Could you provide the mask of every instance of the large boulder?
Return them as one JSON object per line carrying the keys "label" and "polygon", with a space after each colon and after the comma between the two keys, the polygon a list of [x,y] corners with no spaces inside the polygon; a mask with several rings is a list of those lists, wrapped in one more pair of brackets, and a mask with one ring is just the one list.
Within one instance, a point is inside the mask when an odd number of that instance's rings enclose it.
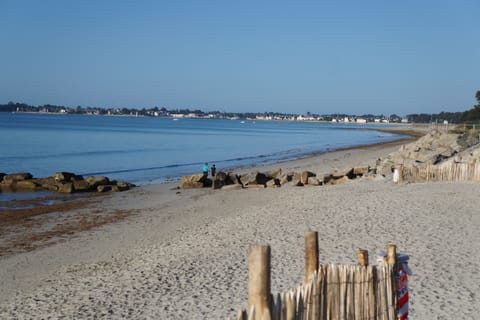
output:
{"label": "large boulder", "polygon": [[267,178],[274,179],[281,179],[282,175],[282,170],[280,167],[279,169],[272,171],[266,172],[264,173]]}
{"label": "large boulder", "polygon": [[232,172],[229,172],[227,175],[227,185],[234,184],[240,184],[241,186],[240,177],[240,176]]}
{"label": "large boulder", "polygon": [[280,187],[281,186],[280,181],[278,178],[274,178],[270,179],[270,180],[266,182],[266,186],[267,188],[271,188]]}
{"label": "large boulder", "polygon": [[43,189],[54,192],[58,192],[59,190],[59,185],[58,185],[54,183],[55,184],[45,183],[47,184],[43,184],[42,187]]}
{"label": "large boulder", "polygon": [[[289,173],[282,174],[282,176],[280,178],[280,185],[282,185],[282,186],[294,180],[295,177],[297,176],[295,172],[287,172]],[[298,181],[298,176],[297,179]]]}
{"label": "large boulder", "polygon": [[321,184],[326,184],[330,182],[333,178],[332,174],[330,173],[326,174],[317,174],[317,176],[316,177]]}
{"label": "large boulder", "polygon": [[71,182],[58,182],[57,185],[58,189],[57,192],[62,193],[73,193],[74,191],[73,183]]}
{"label": "large boulder", "polygon": [[196,175],[188,176],[183,176],[181,182],[181,187],[182,189],[186,189],[199,188],[208,187],[212,185],[212,182],[206,175],[202,174],[194,174]]}
{"label": "large boulder", "polygon": [[32,191],[36,189],[37,187],[37,185],[31,180],[19,180],[21,181],[16,181],[14,184],[14,189],[17,191]]}
{"label": "large boulder", "polygon": [[[282,178],[280,179],[280,183],[283,187],[283,185],[296,186],[302,186],[306,185],[301,181],[302,177],[302,174],[300,173],[295,172],[291,171],[293,172],[289,172],[286,174],[282,175]],[[307,180],[306,182],[308,182],[308,177]]]}
{"label": "large boulder", "polygon": [[31,180],[37,185],[37,186],[47,190],[57,192],[58,190],[58,188],[57,183],[53,177],[47,177],[45,178],[36,178]]}
{"label": "large boulder", "polygon": [[243,186],[254,185],[261,185],[265,186],[266,182],[272,178],[268,176],[263,173],[256,171],[241,175],[240,180]]}
{"label": "large boulder", "polygon": [[316,175],[315,173],[308,171],[303,171],[300,176],[300,182],[304,185],[308,184],[308,179],[311,177],[315,177]]}
{"label": "large boulder", "polygon": [[311,176],[310,178],[309,176],[307,183],[308,185],[317,186],[321,185],[324,182],[322,182],[315,176]]}
{"label": "large boulder", "polygon": [[5,180],[1,181],[0,186],[4,191],[6,190],[13,189],[16,182],[15,180],[9,180],[11,179]]}
{"label": "large boulder", "polygon": [[112,187],[112,191],[119,192],[128,190],[135,186],[133,184],[126,182],[120,181],[113,185]]}
{"label": "large boulder", "polygon": [[98,185],[97,188],[97,192],[102,193],[112,191],[112,186],[110,185]]}
{"label": "large boulder", "polygon": [[94,190],[94,188],[85,180],[74,180],[72,181],[75,192],[86,192]]}
{"label": "large boulder", "polygon": [[58,182],[71,182],[76,181],[83,180],[83,178],[81,175],[77,175],[73,173],[69,172],[55,172],[53,176],[54,180]]}
{"label": "large boulder", "polygon": [[13,181],[20,181],[32,179],[33,177],[31,173],[14,173],[12,174],[8,174],[3,177],[3,181],[7,183],[9,183]]}
{"label": "large boulder", "polygon": [[54,181],[53,177],[48,177],[44,178],[34,178],[30,180],[35,183],[38,187],[42,187],[42,185],[49,183],[55,183],[55,179]]}
{"label": "large boulder", "polygon": [[352,168],[346,168],[348,169],[340,170],[334,170],[334,172],[332,172],[332,178],[335,179],[339,179],[344,177],[345,176],[349,177],[347,178],[352,178],[355,176],[353,175],[354,169]]}
{"label": "large boulder", "polygon": [[368,173],[370,168],[369,166],[358,166],[353,168],[353,175],[358,176],[362,176]]}
{"label": "large boulder", "polygon": [[108,177],[102,176],[90,176],[85,179],[88,184],[94,189],[101,185],[108,185],[111,183]]}
{"label": "large boulder", "polygon": [[213,177],[212,182],[212,188],[215,189],[219,189],[223,187],[225,185],[227,185],[228,175],[224,172],[219,171],[219,172],[216,173],[215,177]]}

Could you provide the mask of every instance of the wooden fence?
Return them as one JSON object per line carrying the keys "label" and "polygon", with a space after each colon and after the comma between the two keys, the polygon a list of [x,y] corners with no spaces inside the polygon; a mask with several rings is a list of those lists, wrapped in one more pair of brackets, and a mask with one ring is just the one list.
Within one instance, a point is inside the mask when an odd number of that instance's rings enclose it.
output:
{"label": "wooden fence", "polygon": [[436,165],[432,165],[428,164],[424,167],[420,167],[413,166],[400,168],[400,181],[407,182],[418,182],[441,181],[480,181],[480,162],[475,160],[469,160],[471,161],[457,162],[451,161]]}
{"label": "wooden fence", "polygon": [[368,253],[365,249],[358,252],[359,265],[338,265],[328,264],[318,265],[318,234],[314,232],[307,232],[305,239],[305,277],[304,284],[287,292],[272,295],[270,291],[270,246],[253,246],[249,247],[248,296],[248,310],[240,310],[235,318],[227,317],[231,320],[284,320],[339,319],[392,320],[397,319],[397,302],[395,272],[396,268],[396,245],[388,245],[386,261],[378,266],[368,265]]}

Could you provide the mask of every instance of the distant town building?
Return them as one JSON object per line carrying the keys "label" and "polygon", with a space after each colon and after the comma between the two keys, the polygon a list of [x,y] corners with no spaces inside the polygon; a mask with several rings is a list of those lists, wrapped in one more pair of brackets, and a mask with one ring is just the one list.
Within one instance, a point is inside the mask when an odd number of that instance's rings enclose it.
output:
{"label": "distant town building", "polygon": [[258,115],[256,117],[257,120],[272,120],[272,116],[268,116]]}
{"label": "distant town building", "polygon": [[367,123],[367,120],[362,118],[357,118],[356,121],[356,123],[363,124]]}

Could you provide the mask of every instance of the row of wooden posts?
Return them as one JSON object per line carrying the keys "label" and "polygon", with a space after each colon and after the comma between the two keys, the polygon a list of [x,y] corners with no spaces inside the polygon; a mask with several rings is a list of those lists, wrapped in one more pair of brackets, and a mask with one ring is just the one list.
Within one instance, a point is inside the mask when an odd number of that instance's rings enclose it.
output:
{"label": "row of wooden posts", "polygon": [[418,182],[441,181],[480,181],[480,161],[451,162],[451,161],[446,163],[437,165],[432,165],[428,164],[424,167],[401,167],[400,170],[401,176],[399,181],[406,182]]}
{"label": "row of wooden posts", "polygon": [[273,296],[270,289],[271,277],[271,250],[269,245],[251,245],[248,254],[248,309],[239,311],[235,317],[227,317],[231,320],[296,320],[325,319],[378,319],[393,320],[397,318],[396,282],[395,278],[396,266],[396,246],[392,244],[387,245],[387,254],[383,263],[378,266],[369,265],[368,251],[360,249],[358,253],[358,266],[352,266],[325,264],[319,264],[318,232],[308,231],[305,235],[305,275],[303,285],[284,293]]}

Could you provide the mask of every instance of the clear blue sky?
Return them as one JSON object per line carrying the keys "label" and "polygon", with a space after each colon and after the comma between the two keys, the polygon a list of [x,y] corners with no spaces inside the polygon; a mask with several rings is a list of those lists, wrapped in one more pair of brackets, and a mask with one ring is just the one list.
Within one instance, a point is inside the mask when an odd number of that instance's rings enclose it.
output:
{"label": "clear blue sky", "polygon": [[480,0],[334,1],[218,1],[198,0],[130,1],[0,0],[0,103],[12,101],[37,105],[46,103],[71,106],[199,108],[205,111],[259,112],[270,111],[300,113],[392,114],[431,113],[468,110],[475,104],[475,92],[480,89]]}

